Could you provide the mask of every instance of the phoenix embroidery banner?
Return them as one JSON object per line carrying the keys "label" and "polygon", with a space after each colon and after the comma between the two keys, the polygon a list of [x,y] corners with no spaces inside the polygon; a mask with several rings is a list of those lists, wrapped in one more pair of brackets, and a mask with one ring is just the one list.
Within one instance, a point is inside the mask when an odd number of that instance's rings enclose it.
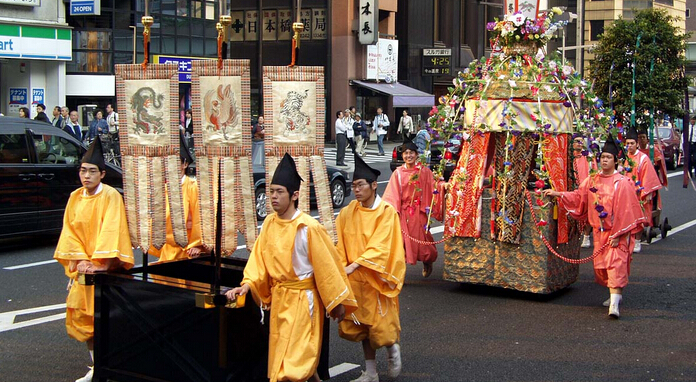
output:
{"label": "phoenix embroidery banner", "polygon": [[178,112],[178,66],[174,64],[150,64],[144,70],[141,65],[116,65],[116,82],[118,103],[125,107],[125,118],[121,120],[119,132],[123,170],[124,197],[129,230],[133,245],[147,251],[150,246],[161,248],[166,240],[166,211],[165,200],[168,200],[174,238],[177,244],[183,247],[188,243],[184,218],[183,201],[180,187],[170,187],[167,192],[166,183],[179,184],[180,174]]}
{"label": "phoenix embroidery banner", "polygon": [[308,213],[310,205],[310,180],[312,181],[316,197],[320,220],[331,236],[336,240],[332,203],[324,154],[324,124],[325,118],[324,67],[263,67],[263,84],[264,106],[266,121],[270,121],[271,129],[266,129],[265,137],[266,159],[266,179],[271,179],[282,156],[287,152],[294,158],[299,173],[304,181],[300,188],[299,208]]}
{"label": "phoenix embroidery banner", "polygon": [[249,250],[253,247],[256,236],[256,219],[254,185],[252,176],[250,94],[250,60],[224,60],[222,68],[218,69],[218,62],[210,60],[194,60],[192,67],[192,107],[194,126],[194,140],[197,151],[197,177],[199,185],[199,201],[201,217],[203,244],[213,247],[215,243],[215,230],[217,203],[221,202],[222,212],[222,226],[221,251],[223,255],[231,255],[237,248],[237,232],[242,232],[245,236],[246,245]]}

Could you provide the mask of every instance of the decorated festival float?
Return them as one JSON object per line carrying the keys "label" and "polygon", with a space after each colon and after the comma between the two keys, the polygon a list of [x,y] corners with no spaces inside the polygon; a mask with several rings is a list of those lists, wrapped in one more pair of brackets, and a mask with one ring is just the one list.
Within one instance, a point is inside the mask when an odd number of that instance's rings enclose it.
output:
{"label": "decorated festival float", "polygon": [[552,200],[542,197],[541,190],[545,188],[566,191],[578,188],[571,140],[578,135],[587,138],[588,148],[582,154],[588,162],[597,154],[598,144],[611,131],[621,137],[610,113],[592,92],[591,87],[559,53],[545,54],[545,45],[568,21],[554,21],[562,12],[561,8],[539,13],[532,3],[509,0],[504,19],[488,24],[493,52],[490,57],[474,62],[454,79],[448,94],[441,97],[430,113],[429,126],[432,135],[447,142],[453,137],[462,139],[461,156],[453,173],[445,187],[439,187],[446,199],[444,215],[444,277],[447,281],[488,285],[536,293],[552,293],[577,281],[580,263],[591,261],[593,256],[580,260],[580,238],[584,224],[573,219]]}

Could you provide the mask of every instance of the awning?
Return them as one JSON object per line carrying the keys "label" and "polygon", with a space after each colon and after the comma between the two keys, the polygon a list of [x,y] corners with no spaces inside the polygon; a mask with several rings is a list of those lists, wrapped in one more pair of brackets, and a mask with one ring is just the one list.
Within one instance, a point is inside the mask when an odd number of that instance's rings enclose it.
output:
{"label": "awning", "polygon": [[385,94],[393,97],[393,107],[430,107],[434,105],[434,95],[397,83],[375,83],[357,80],[353,80],[353,83],[357,85],[379,93]]}

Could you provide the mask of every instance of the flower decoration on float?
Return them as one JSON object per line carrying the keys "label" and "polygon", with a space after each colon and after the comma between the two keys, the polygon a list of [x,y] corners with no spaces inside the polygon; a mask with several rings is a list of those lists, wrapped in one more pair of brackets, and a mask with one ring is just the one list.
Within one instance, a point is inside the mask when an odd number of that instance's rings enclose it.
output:
{"label": "flower decoration on float", "polygon": [[[458,135],[469,151],[462,151],[457,168],[466,169],[469,159],[475,156],[472,139],[490,133],[503,133],[505,138],[504,158],[500,158],[501,167],[497,169],[492,180],[496,185],[505,185],[511,178],[515,165],[511,154],[521,138],[530,138],[537,154],[532,171],[537,180],[542,181],[545,187],[553,187],[550,172],[552,165],[548,154],[551,141],[558,135],[577,133],[587,138],[588,147],[582,155],[589,162],[599,157],[600,144],[611,134],[616,138],[621,132],[614,114],[592,90],[592,84],[587,81],[557,52],[546,53],[546,44],[568,21],[553,21],[562,11],[557,7],[532,20],[518,12],[488,24],[493,52],[490,57],[475,60],[465,69],[456,75],[447,94],[440,96],[436,105],[430,110],[427,128],[432,138],[446,142]],[[461,171],[454,174],[448,183],[458,195],[476,175]],[[443,156],[433,170],[436,181],[441,179],[448,161]],[[535,204],[541,209],[554,204],[542,199]],[[535,187],[536,197],[541,198],[541,187]],[[496,198],[504,200],[505,186]],[[503,203],[500,220],[507,216]],[[559,121],[558,114],[563,114],[565,119]]]}

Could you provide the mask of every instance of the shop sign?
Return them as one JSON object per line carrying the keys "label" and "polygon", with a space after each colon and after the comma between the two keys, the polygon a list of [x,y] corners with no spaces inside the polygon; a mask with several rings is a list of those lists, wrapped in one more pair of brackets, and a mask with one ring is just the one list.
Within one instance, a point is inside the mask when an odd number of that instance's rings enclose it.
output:
{"label": "shop sign", "polygon": [[292,11],[289,9],[279,9],[278,12],[278,40],[290,40],[294,33],[292,29],[292,22],[293,24],[292,15]]}
{"label": "shop sign", "polygon": [[257,11],[247,11],[245,14],[245,41],[256,41],[258,38],[258,34],[259,24],[258,26],[259,19]]}
{"label": "shop sign", "polygon": [[272,41],[277,39],[278,21],[277,10],[263,10],[263,41]]}
{"label": "shop sign", "polygon": [[37,114],[36,107],[39,104],[44,104],[45,106],[45,89],[43,88],[32,88],[32,96],[31,111],[31,115],[34,116]]}
{"label": "shop sign", "polygon": [[70,0],[70,16],[83,15],[100,15],[100,0]]}
{"label": "shop sign", "polygon": [[323,39],[327,39],[327,24],[326,9],[312,9],[313,16],[312,35],[313,40]]}
{"label": "shop sign", "polygon": [[22,6],[40,6],[41,4],[41,0],[0,0],[0,4],[8,4]]}
{"label": "shop sign", "polygon": [[378,0],[360,0],[359,5],[359,19],[358,32],[360,44],[367,45],[372,45],[378,42],[379,34],[379,20],[378,16],[379,12]]}
{"label": "shop sign", "polygon": [[230,27],[230,41],[244,41],[244,32],[245,28],[244,17],[244,11],[235,11],[230,13],[232,23]]}
{"label": "shop sign", "polygon": [[301,40],[308,40],[311,38],[312,32],[311,34],[312,28],[312,9],[302,9],[300,12],[300,20],[304,25],[303,31],[299,33]]}
{"label": "shop sign", "polygon": [[28,88],[9,88],[9,100],[8,115],[13,116],[19,116],[19,108],[28,106]]}
{"label": "shop sign", "polygon": [[179,83],[191,83],[192,61],[197,60],[216,59],[214,58],[191,57],[179,56],[174,56],[154,55],[154,62],[161,64],[169,64],[174,63],[178,65],[178,69]]}
{"label": "shop sign", "polygon": [[425,76],[452,75],[452,50],[449,49],[426,48],[422,50],[422,64],[423,70],[422,75]]}
{"label": "shop sign", "polygon": [[367,68],[366,79],[383,80],[388,83],[395,82],[398,78],[398,40],[383,39],[379,39],[376,45],[371,45],[367,47]]}
{"label": "shop sign", "polygon": [[16,58],[50,60],[61,60],[68,61],[72,60],[72,30],[52,27],[9,24],[0,24],[0,58]]}

